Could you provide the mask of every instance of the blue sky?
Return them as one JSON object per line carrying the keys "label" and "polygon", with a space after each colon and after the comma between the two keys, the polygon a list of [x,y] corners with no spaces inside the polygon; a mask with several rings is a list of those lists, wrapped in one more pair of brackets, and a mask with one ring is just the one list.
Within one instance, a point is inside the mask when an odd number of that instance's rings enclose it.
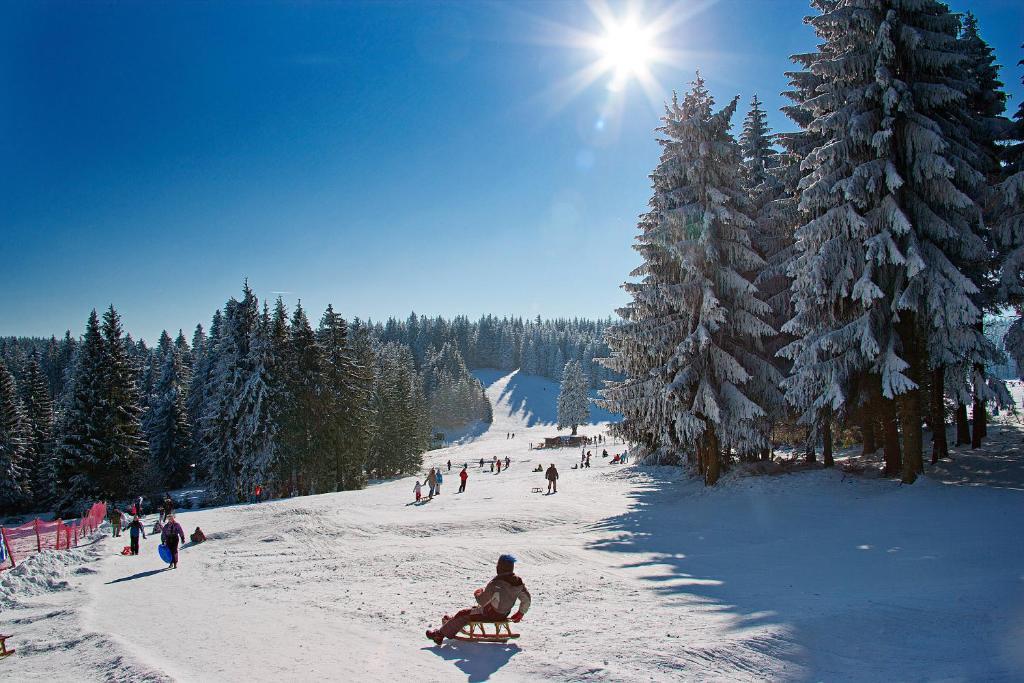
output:
{"label": "blue sky", "polygon": [[[190,330],[239,289],[246,276],[260,297],[301,298],[315,320],[329,301],[346,316],[479,313],[604,317],[626,300],[619,287],[637,261],[632,245],[636,217],[649,197],[647,176],[658,158],[653,134],[659,112],[635,80],[613,93],[605,77],[569,96],[571,76],[598,58],[596,52],[572,46],[574,32],[601,33],[596,14],[583,3],[73,3],[7,3],[0,11],[0,230],[2,245],[0,335],[80,333],[90,308],[116,304],[132,334],[154,340],[162,328]],[[662,100],[673,88],[683,91],[699,67],[720,103],[740,94],[742,112],[755,91],[766,103],[775,130],[790,128],[778,108],[791,53],[813,50],[814,36],[801,22],[809,7],[801,0],[725,1],[644,4],[640,14],[652,18],[667,8],[683,18],[657,42],[682,54],[653,68]],[[1024,3],[996,1],[953,4],[954,9],[976,11],[984,35],[996,49],[1015,109],[1019,101]],[[609,3],[612,13],[623,16],[625,4]]]}

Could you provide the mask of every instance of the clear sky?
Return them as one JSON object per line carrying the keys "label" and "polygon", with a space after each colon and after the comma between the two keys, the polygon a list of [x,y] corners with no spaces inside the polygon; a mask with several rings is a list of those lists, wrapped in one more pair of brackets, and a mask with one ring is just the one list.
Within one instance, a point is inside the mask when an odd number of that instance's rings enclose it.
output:
{"label": "clear sky", "polygon": [[[349,318],[461,313],[604,317],[627,299],[619,287],[638,260],[631,248],[637,214],[644,210],[659,149],[653,139],[662,101],[673,88],[683,91],[699,67],[720,104],[740,94],[742,114],[755,91],[766,103],[775,130],[790,128],[778,111],[790,54],[814,49],[814,35],[801,22],[809,7],[803,0],[652,1],[631,9],[647,21],[669,13],[655,42],[663,49],[647,84],[606,74],[584,85],[580,78],[601,54],[581,44],[580,34],[601,34],[602,6],[568,2],[286,3],[75,2],[9,2],[0,7],[0,279],[0,334],[80,334],[90,309],[116,304],[132,334],[154,341],[161,328],[192,330],[248,280],[261,298],[281,293],[290,305],[300,297],[315,321],[328,301]],[[1015,111],[1020,95],[1024,2],[952,2],[954,9],[976,11],[983,34],[997,51]],[[630,7],[609,1],[603,11],[622,18]]]}

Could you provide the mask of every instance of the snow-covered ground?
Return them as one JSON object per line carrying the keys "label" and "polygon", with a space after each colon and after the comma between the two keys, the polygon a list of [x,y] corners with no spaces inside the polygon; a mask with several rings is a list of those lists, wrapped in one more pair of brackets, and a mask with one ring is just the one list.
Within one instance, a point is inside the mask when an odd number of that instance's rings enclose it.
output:
{"label": "snow-covered ground", "polygon": [[[535,451],[527,445],[555,432],[550,424],[558,385],[541,378],[491,375],[485,377],[496,414],[490,431],[429,455],[427,466],[453,461],[440,496],[423,505],[412,505],[412,478],[373,484],[367,490],[189,512],[179,517],[187,532],[201,525],[211,541],[183,550],[180,570],[165,571],[148,539],[139,558],[118,555],[126,540],[106,538],[68,553],[42,555],[0,576],[0,631],[13,634],[17,655],[0,662],[2,680],[184,680],[188,681],[313,680],[529,681],[534,680],[1024,680],[1024,510],[1023,433],[1012,416],[995,425],[987,457],[961,454],[912,486],[828,470],[757,478],[729,477],[714,491],[682,478],[679,470],[609,465],[597,446],[590,470],[573,470],[579,450]],[[489,580],[498,554],[511,551],[535,600],[514,645],[449,642],[437,648],[423,634],[443,614],[472,603],[472,590]],[[562,474],[556,496],[532,492],[544,483],[533,467],[554,462]],[[478,467],[479,459],[509,456],[513,466],[499,475]],[[469,463],[468,491],[457,495],[457,468]]]}

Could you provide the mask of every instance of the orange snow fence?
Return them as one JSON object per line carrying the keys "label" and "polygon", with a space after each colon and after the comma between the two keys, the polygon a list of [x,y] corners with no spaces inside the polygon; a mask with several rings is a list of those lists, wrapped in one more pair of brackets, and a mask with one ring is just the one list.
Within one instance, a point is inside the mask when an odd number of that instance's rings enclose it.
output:
{"label": "orange snow fence", "polygon": [[96,532],[106,517],[106,504],[95,503],[82,518],[66,522],[60,519],[53,521],[43,521],[39,519],[14,527],[0,527],[0,571],[13,567],[30,555],[47,550],[66,550],[78,545],[79,541]]}

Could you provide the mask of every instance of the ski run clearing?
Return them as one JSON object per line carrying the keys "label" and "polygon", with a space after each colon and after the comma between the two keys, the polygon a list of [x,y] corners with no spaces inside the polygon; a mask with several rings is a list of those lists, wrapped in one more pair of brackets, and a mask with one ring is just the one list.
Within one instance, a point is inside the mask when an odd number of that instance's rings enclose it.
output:
{"label": "ski run clearing", "polygon": [[[572,470],[580,450],[535,451],[527,445],[552,434],[557,385],[541,378],[481,373],[496,413],[491,429],[465,443],[426,454],[427,467],[453,461],[438,498],[412,506],[414,477],[374,484],[364,490],[180,513],[186,534],[201,525],[210,542],[182,551],[180,570],[165,571],[153,538],[143,541],[139,558],[119,555],[128,538],[104,537],[68,553],[45,553],[0,576],[0,629],[18,653],[0,662],[3,681],[236,681],[327,680],[373,681],[639,681],[724,680],[1024,681],[1024,435],[1015,416],[997,417],[985,454],[956,449],[952,460],[909,487],[887,480],[823,470],[780,476],[730,477],[708,490],[676,469],[610,465],[596,445],[590,470]],[[442,615],[472,604],[472,592],[491,578],[498,554],[511,552],[535,600],[512,645],[448,641],[438,648],[423,635]],[[533,468],[554,462],[561,476],[556,496],[532,492],[545,482]],[[478,459],[509,456],[511,469],[494,475]],[[458,495],[458,468],[469,463],[468,492]],[[595,435],[602,427],[591,423],[580,432]]]}

